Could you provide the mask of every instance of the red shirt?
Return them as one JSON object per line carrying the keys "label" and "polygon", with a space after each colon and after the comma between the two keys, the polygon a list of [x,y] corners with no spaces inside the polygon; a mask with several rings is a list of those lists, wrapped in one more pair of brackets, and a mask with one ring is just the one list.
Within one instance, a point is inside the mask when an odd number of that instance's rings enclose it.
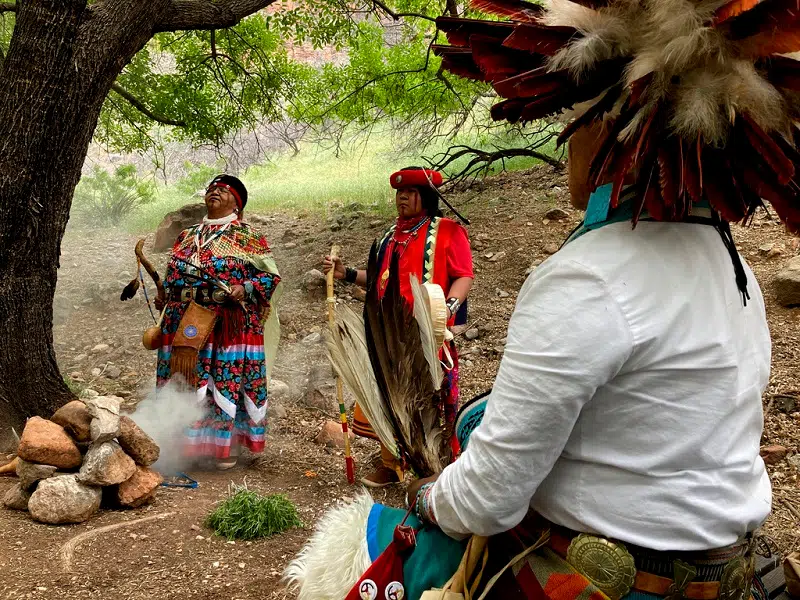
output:
{"label": "red shirt", "polygon": [[430,281],[440,286],[447,298],[452,281],[464,277],[474,278],[471,250],[466,230],[459,224],[452,220],[445,218],[437,218],[435,236],[428,235],[433,224],[429,218],[425,217],[410,220],[398,219],[394,233],[385,241],[382,261],[378,283],[381,296],[385,287],[384,273],[389,269],[392,252],[399,254],[400,284],[401,293],[409,306],[414,306],[409,274],[414,274],[422,282],[425,259],[426,245],[431,241],[433,248],[433,274]]}

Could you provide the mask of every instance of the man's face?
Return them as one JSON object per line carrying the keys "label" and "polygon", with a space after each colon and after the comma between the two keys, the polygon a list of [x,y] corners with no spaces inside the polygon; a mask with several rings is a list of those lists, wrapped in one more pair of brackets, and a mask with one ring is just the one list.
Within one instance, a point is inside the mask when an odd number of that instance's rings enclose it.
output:
{"label": "man's face", "polygon": [[237,206],[236,200],[233,194],[225,187],[217,185],[212,185],[207,189],[204,200],[210,217],[213,213],[213,218],[219,218],[227,216],[233,213]]}
{"label": "man's face", "polygon": [[402,218],[410,218],[418,216],[423,213],[422,200],[418,188],[414,187],[404,187],[397,190],[396,195],[396,204],[398,215]]}

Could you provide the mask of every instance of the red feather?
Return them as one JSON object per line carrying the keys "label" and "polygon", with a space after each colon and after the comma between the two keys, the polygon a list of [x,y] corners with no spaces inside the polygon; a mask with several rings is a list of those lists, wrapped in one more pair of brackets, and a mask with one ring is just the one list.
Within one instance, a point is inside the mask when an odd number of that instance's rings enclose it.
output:
{"label": "red feather", "polygon": [[766,75],[770,82],[777,87],[787,88],[796,91],[800,91],[800,61],[795,60],[784,56],[771,56],[766,64]]}
{"label": "red feather", "polygon": [[770,167],[776,175],[778,181],[781,185],[785,185],[794,177],[795,173],[794,165],[790,159],[784,154],[777,142],[761,129],[748,115],[744,114],[740,119],[747,140],[756,152]]}
{"label": "red feather", "polygon": [[546,67],[539,67],[516,76],[496,82],[492,85],[499,96],[506,98],[529,98],[535,96],[548,94],[571,87],[570,78],[566,71],[549,72]]}
{"label": "red feather", "polygon": [[512,99],[510,100],[505,100],[492,106],[490,112],[492,119],[496,121],[505,120],[509,121],[511,123],[515,123],[519,121],[523,110],[527,101],[519,99]]}
{"label": "red feather", "polygon": [[471,0],[471,8],[491,14],[507,17],[512,20],[524,22],[532,22],[543,13],[543,7],[523,0]]}
{"label": "red feather", "polygon": [[693,203],[697,203],[701,201],[702,197],[702,187],[701,170],[699,150],[700,145],[690,142],[686,152],[682,153],[683,163],[682,174],[683,172],[684,189]]}
{"label": "red feather", "polygon": [[504,47],[494,38],[475,34],[470,37],[470,46],[472,50],[472,57],[475,63],[481,70],[489,81],[497,81],[509,78],[519,74],[523,71],[541,65],[542,61],[530,55]]}
{"label": "red feather", "polygon": [[561,146],[575,131],[597,119],[601,119],[603,115],[611,110],[618,99],[621,92],[621,84],[617,84],[616,86],[609,88],[600,100],[564,128],[557,139],[557,147]]}
{"label": "red feather", "polygon": [[577,30],[571,27],[555,26],[551,27],[533,23],[519,24],[510,35],[504,40],[503,45],[509,48],[549,56],[556,54],[563,47],[577,34]]}
{"label": "red feather", "polygon": [[725,5],[716,10],[713,19],[714,24],[718,24],[749,10],[755,7],[761,0],[733,0]]}
{"label": "red feather", "polygon": [[678,208],[678,202],[677,187],[675,183],[675,171],[672,159],[671,152],[667,149],[666,144],[662,144],[658,150],[659,183],[661,195],[666,212],[666,216],[667,220],[674,220],[677,214]]}
{"label": "red feather", "polygon": [[442,67],[445,69],[458,76],[479,81],[487,81],[485,75],[475,64],[470,49],[456,48],[449,46],[433,45],[432,49],[435,54],[442,57]]}
{"label": "red feather", "polygon": [[734,42],[737,51],[741,56],[757,58],[777,54],[790,53],[800,49],[800,7],[797,0],[764,0],[749,10],[728,20],[718,27],[730,41]]}
{"label": "red feather", "polygon": [[512,33],[515,26],[513,23],[448,17],[441,16],[436,19],[437,28],[445,33],[449,43],[455,46],[460,46],[464,47],[468,46],[470,37],[475,34],[493,38],[502,41]]}

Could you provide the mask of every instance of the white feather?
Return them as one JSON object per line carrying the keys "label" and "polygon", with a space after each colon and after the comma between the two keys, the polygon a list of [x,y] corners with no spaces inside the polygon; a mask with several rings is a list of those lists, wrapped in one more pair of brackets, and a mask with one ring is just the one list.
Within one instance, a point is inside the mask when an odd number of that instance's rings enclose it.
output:
{"label": "white feather", "polygon": [[421,286],[415,275],[411,274],[410,279],[414,304],[413,309],[414,317],[418,324],[422,347],[425,358],[429,366],[431,378],[435,390],[440,390],[443,374],[439,359],[439,348],[435,339],[434,330],[429,304],[427,303]]}
{"label": "white feather", "polygon": [[342,600],[371,564],[367,544],[366,531],[368,518],[374,502],[368,492],[363,491],[350,503],[342,503],[326,512],[317,523],[312,537],[284,570],[283,579],[289,589],[297,592],[297,600]]}

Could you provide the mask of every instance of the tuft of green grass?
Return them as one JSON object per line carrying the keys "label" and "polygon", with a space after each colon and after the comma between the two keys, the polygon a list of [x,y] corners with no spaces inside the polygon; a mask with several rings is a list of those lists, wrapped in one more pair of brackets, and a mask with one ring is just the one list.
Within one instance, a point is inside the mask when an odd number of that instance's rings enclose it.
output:
{"label": "tuft of green grass", "polygon": [[63,378],[64,382],[72,393],[77,397],[80,397],[84,390],[86,386],[74,380],[66,374]]}
{"label": "tuft of green grass", "polygon": [[275,535],[296,527],[302,527],[303,523],[299,519],[295,505],[283,494],[264,496],[243,486],[232,485],[231,496],[220,504],[208,517],[205,524],[214,530],[217,535],[231,539],[250,540]]}

